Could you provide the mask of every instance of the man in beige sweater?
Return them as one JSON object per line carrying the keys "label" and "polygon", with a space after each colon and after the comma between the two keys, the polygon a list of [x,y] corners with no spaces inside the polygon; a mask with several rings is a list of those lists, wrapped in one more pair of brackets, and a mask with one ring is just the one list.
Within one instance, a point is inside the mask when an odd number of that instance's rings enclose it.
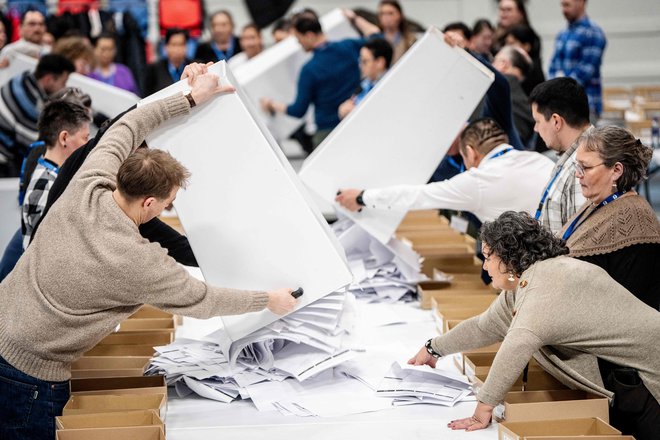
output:
{"label": "man in beige sweater", "polygon": [[168,154],[161,151],[144,149],[134,153],[151,131],[168,119],[189,113],[190,108],[232,88],[220,86],[217,76],[206,73],[202,67],[189,78],[193,91],[187,96],[180,94],[143,106],[129,113],[111,127],[87,159],[42,224],[31,245],[0,288],[0,439],[54,438],[54,417],[60,415],[69,395],[70,364],[92,347],[143,304],[149,304],[174,313],[200,318],[245,313],[267,309],[279,314],[291,311],[296,302],[288,288],[271,292],[245,291],[213,287],[193,278],[156,243],[150,243],[139,234],[138,226],[160,214],[174,199],[179,188],[185,185],[188,171]]}

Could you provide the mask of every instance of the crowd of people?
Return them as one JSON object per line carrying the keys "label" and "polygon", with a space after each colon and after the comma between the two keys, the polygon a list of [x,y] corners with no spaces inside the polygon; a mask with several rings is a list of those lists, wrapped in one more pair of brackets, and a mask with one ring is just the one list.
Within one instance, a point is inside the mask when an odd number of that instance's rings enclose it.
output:
{"label": "crowd of people", "polygon": [[[660,355],[654,336],[660,333],[660,284],[653,274],[660,270],[660,223],[651,206],[634,190],[645,178],[653,151],[623,127],[595,126],[602,108],[600,68],[606,41],[603,31],[586,14],[587,0],[560,0],[567,27],[558,34],[547,76],[541,62],[541,45],[522,0],[499,0],[497,22],[479,18],[472,27],[457,21],[443,28],[446,43],[466,50],[493,73],[495,80],[427,184],[372,188],[340,188],[335,202],[350,211],[437,209],[465,212],[480,230],[480,245],[486,280],[504,291],[488,311],[455,327],[445,335],[430,339],[409,362],[434,366],[437,357],[499,341],[503,344],[482,390],[473,416],[450,423],[451,428],[477,430],[490,424],[492,412],[532,357],[566,385],[610,397],[612,424],[639,439],[652,439],[660,422]],[[208,41],[186,27],[173,26],[163,31],[159,59],[140,69],[126,59],[126,45],[115,31],[102,29],[92,37],[79,29],[53,32],[42,9],[27,9],[21,16],[15,42],[6,21],[0,28],[0,68],[7,68],[18,53],[38,60],[35,71],[20,73],[0,89],[0,177],[21,176],[22,222],[0,261],[0,378],[30,386],[2,392],[19,394],[26,389],[42,390],[30,419],[33,438],[52,437],[52,416],[62,411],[72,362],[144,302],[178,313],[202,317],[267,309],[284,314],[296,306],[289,289],[260,292],[220,289],[194,280],[176,264],[197,265],[187,239],[157,219],[189,177],[187,170],[167,153],[149,149],[143,142],[150,130],[220,93],[233,92],[207,71],[209,63],[225,60],[235,68],[265,50],[260,28],[251,22],[237,31],[232,15],[224,9],[208,15]],[[288,104],[260,96],[262,111],[303,117],[313,105],[315,132],[310,136],[304,125],[294,135],[309,153],[357,107],[415,42],[417,37],[398,0],[381,0],[376,24],[348,9],[343,12],[361,38],[329,41],[315,11],[306,8],[276,22],[271,31],[275,44],[292,35],[311,57],[298,74],[296,98]],[[193,92],[128,110],[111,121],[93,111],[90,96],[65,84],[73,71],[144,97],[187,77]],[[15,402],[0,394],[0,437],[28,435]],[[90,140],[90,125],[99,128]]]}

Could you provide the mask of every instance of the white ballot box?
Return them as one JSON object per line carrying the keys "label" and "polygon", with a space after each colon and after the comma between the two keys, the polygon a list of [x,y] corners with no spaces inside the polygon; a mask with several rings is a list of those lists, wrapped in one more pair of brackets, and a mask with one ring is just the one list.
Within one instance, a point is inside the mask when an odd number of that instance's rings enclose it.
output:
{"label": "white ballot box", "polygon": [[[192,172],[189,188],[179,191],[175,207],[206,281],[213,285],[233,288],[268,290],[280,287],[303,288],[305,292],[298,303],[300,308],[350,283],[352,276],[338,242],[314,205],[308,201],[306,191],[267,129],[252,116],[254,111],[240,89],[236,93],[219,96],[193,109],[190,115],[166,122],[147,138],[149,146],[167,150]],[[222,318],[227,334],[234,341],[275,321],[278,316],[266,311]],[[190,88],[185,79],[145,99],[143,104]],[[226,64],[220,61],[209,69],[224,78]]]}
{"label": "white ballot box", "polygon": [[[461,49],[447,46],[439,29],[431,28],[378,83],[362,102],[305,161],[300,172],[301,179],[326,205],[333,203],[338,188],[357,188],[366,189],[401,184],[422,184],[427,182],[458,133],[493,81],[493,74],[474,58]],[[353,220],[383,243],[387,243],[406,212],[366,209],[358,213],[344,212]]]}
{"label": "white ballot box", "polygon": [[21,226],[21,210],[18,201],[18,196],[19,178],[0,178],[0,252],[4,252],[7,245],[14,234]]}
{"label": "white ballot box", "polygon": [[[259,104],[260,98],[269,98],[279,102],[289,104],[293,102],[296,96],[298,76],[302,67],[311,57],[311,53],[305,53],[294,36],[291,36],[267,49],[247,62],[231,70],[238,83],[250,99],[257,110],[257,115],[265,121],[269,130],[277,140],[282,140],[287,138],[303,124],[305,120],[291,117],[283,114],[271,115],[261,110]],[[338,8],[320,18],[323,31],[328,39],[334,41],[350,38],[356,38],[360,36]]]}

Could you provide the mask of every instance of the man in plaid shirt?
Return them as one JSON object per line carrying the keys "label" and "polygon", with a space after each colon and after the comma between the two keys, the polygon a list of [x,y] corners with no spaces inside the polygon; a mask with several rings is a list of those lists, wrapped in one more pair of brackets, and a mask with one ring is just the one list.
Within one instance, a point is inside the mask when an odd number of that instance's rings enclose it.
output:
{"label": "man in plaid shirt", "polygon": [[601,28],[589,19],[586,14],[586,0],[561,0],[562,11],[568,22],[568,27],[557,35],[555,46],[555,52],[549,66],[549,78],[564,77],[570,77],[575,79],[584,87],[589,99],[589,105],[592,116],[596,118],[602,113],[601,65],[603,55],[607,42],[605,35]]}
{"label": "man in plaid shirt", "polygon": [[46,105],[40,116],[38,125],[39,131],[39,139],[43,140],[47,148],[45,154],[40,157],[27,188],[22,210],[21,228],[23,240],[23,249],[27,249],[34,226],[41,216],[48,198],[48,193],[56,177],[63,162],[77,149],[88,141],[91,118],[88,110],[80,104],[64,100],[57,100]]}
{"label": "man in plaid shirt", "polygon": [[558,233],[567,221],[586,200],[582,194],[579,178],[575,177],[577,140],[583,132],[590,127],[588,98],[583,88],[573,78],[556,78],[537,85],[532,91],[530,98],[532,105],[532,115],[535,121],[534,129],[550,149],[555,151],[559,156],[542,194],[539,194],[540,200],[536,213],[536,219],[554,233]]}

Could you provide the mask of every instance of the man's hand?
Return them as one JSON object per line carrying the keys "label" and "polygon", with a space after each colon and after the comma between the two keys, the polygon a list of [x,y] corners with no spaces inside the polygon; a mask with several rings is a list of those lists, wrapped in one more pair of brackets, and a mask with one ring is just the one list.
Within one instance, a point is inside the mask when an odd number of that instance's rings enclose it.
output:
{"label": "man's hand", "polygon": [[188,84],[192,85],[194,81],[198,76],[206,74],[208,71],[208,67],[212,66],[214,62],[210,62],[205,64],[201,63],[192,63],[186,66],[185,67],[182,74],[180,79],[188,78]]}
{"label": "man's hand", "polygon": [[335,201],[345,208],[351,211],[356,212],[361,210],[362,206],[357,203],[357,197],[362,191],[358,189],[341,189],[337,195]]}
{"label": "man's hand", "polygon": [[424,365],[428,365],[435,369],[437,361],[438,359],[429,354],[425,346],[423,346],[414,357],[411,358],[408,362],[408,364],[418,366]]}
{"label": "man's hand", "polygon": [[356,107],[352,97],[342,103],[339,107],[338,111],[339,119],[343,119]]}
{"label": "man's hand", "polygon": [[291,295],[293,289],[283,288],[268,292],[269,300],[268,298],[267,308],[272,312],[279,315],[283,315],[292,312],[297,304],[298,300]]}
{"label": "man's hand", "polygon": [[194,100],[197,105],[201,104],[209,99],[216,94],[234,92],[235,88],[230,85],[225,85],[221,84],[218,75],[211,73],[206,73],[201,75],[197,75],[192,83],[192,87],[191,94]]}
{"label": "man's hand", "polygon": [[453,430],[461,430],[472,431],[487,428],[491,422],[493,409],[495,407],[479,402],[472,417],[452,421],[447,425]]}

